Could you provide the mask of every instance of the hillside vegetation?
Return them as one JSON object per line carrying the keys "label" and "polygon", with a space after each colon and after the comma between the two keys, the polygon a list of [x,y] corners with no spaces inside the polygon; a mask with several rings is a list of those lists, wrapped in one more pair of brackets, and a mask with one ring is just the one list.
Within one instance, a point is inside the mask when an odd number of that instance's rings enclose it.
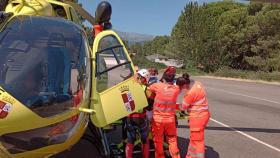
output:
{"label": "hillside vegetation", "polygon": [[[191,69],[196,69],[206,73],[217,74],[221,76],[231,76],[231,71],[234,77],[241,77],[246,78],[246,74],[262,74],[260,79],[266,79],[266,75],[270,77],[266,80],[280,80],[279,76],[280,68],[280,5],[274,4],[254,3],[252,2],[248,5],[231,1],[224,1],[199,5],[193,2],[186,5],[172,31],[171,36],[158,36],[152,41],[141,44],[135,44],[130,46],[130,51],[137,54],[134,59],[138,63],[143,64],[145,60],[143,56],[156,53],[183,60],[186,65],[186,70]],[[251,75],[257,79],[259,78],[258,75]]]}

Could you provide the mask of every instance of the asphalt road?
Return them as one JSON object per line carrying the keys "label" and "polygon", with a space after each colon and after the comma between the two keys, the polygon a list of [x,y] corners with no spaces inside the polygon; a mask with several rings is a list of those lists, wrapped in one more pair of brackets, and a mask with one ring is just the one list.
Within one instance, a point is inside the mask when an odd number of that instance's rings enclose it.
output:
{"label": "asphalt road", "polygon": [[[205,85],[208,95],[211,118],[208,124],[205,135],[206,149],[206,158],[280,158],[280,85],[273,85],[267,84],[225,80],[196,77],[193,79],[201,81]],[[92,145],[82,139],[81,141],[70,150],[55,156],[55,158],[98,157]],[[189,130],[186,121],[180,120],[178,128],[178,141],[181,152],[181,157],[185,156],[188,144]],[[115,137],[120,137],[120,134],[115,134]]]}

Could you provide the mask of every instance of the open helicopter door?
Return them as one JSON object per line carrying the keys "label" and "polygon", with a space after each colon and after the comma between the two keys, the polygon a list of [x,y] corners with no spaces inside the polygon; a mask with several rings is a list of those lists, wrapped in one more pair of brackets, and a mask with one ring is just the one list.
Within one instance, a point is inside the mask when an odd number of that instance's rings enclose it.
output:
{"label": "open helicopter door", "polygon": [[135,81],[134,77],[135,71],[133,67],[133,64],[126,50],[124,45],[121,40],[115,32],[109,30],[102,32],[97,35],[94,41],[92,54],[93,56],[92,65],[93,69],[92,76],[92,82],[91,107],[97,114],[91,115],[91,119],[96,126],[101,127],[105,126],[114,122],[124,117],[133,112],[135,112],[141,109],[147,105],[147,100],[143,89],[140,84]]}

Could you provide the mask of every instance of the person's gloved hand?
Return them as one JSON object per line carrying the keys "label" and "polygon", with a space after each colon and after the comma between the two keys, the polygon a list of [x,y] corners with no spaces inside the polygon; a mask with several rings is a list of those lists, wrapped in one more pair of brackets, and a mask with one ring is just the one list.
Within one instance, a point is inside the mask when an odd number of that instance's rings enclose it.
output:
{"label": "person's gloved hand", "polygon": [[188,116],[187,112],[183,110],[181,112],[180,110],[180,115],[184,116]]}
{"label": "person's gloved hand", "polygon": [[188,115],[186,112],[187,111],[177,111],[176,114],[177,118],[180,119],[186,119]]}

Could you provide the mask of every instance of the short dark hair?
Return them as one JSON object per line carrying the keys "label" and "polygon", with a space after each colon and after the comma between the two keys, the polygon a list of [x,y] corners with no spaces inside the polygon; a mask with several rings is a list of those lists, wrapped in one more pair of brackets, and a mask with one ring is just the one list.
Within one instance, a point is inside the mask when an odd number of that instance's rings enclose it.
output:
{"label": "short dark hair", "polygon": [[188,73],[184,73],[182,76],[183,78],[188,79],[190,78],[188,77],[190,77]]}
{"label": "short dark hair", "polygon": [[186,85],[184,84],[188,84],[186,79],[182,77],[178,77],[180,78],[177,78],[176,83],[176,85],[181,86]]}
{"label": "short dark hair", "polygon": [[187,84],[190,84],[190,75],[188,73],[184,73],[182,76],[187,82]]}

